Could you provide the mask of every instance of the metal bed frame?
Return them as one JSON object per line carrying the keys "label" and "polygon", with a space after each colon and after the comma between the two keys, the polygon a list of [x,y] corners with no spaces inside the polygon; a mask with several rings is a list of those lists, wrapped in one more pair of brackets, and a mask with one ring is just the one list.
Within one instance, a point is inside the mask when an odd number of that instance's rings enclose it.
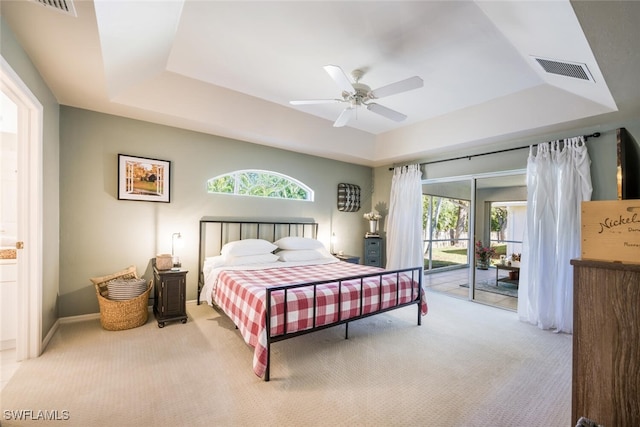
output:
{"label": "metal bed frame", "polygon": [[[423,266],[410,268],[391,270],[385,270],[378,273],[370,273],[361,275],[270,287],[266,288],[266,300],[270,302],[274,292],[283,291],[286,302],[288,290],[306,287],[313,288],[314,301],[313,312],[313,323],[312,328],[294,332],[287,332],[287,304],[284,305],[284,331],[281,335],[271,336],[271,304],[266,302],[267,361],[264,380],[270,381],[270,344],[343,324],[345,325],[345,339],[348,339],[348,323],[353,321],[396,309],[417,304],[417,325],[421,326],[421,301]],[[200,292],[204,285],[203,265],[207,253],[219,254],[221,248],[226,242],[251,238],[262,238],[273,242],[281,237],[294,236],[317,238],[318,224],[310,220],[276,220],[270,221],[262,220],[258,221],[245,219],[229,219],[213,217],[203,217],[200,222],[199,274],[198,287],[198,304],[200,304]],[[399,287],[396,287],[395,305],[382,309],[382,298],[379,299],[379,306],[376,311],[369,313],[362,313],[363,286],[365,278],[378,277],[381,291],[384,277],[395,273],[397,283],[401,273],[410,274],[412,281],[411,293],[415,289],[413,283],[418,289],[417,298],[404,303],[399,303]],[[316,287],[329,283],[338,283],[338,320],[328,324],[316,326]],[[341,319],[342,311],[341,290],[343,282],[360,280],[360,314],[346,319]],[[207,249],[207,228],[209,224],[217,224],[218,229],[214,231],[218,246],[212,251]]]}
{"label": "metal bed frame", "polygon": [[[207,254],[218,255],[223,245],[228,242],[252,238],[261,238],[273,242],[283,237],[294,236],[317,238],[318,224],[311,219],[297,219],[281,220],[275,219],[270,221],[264,220],[241,219],[218,217],[202,217],[199,222],[199,263],[197,305],[200,305],[200,293],[204,285],[203,265]],[[217,228],[211,234],[208,229],[208,224],[216,224]],[[208,245],[207,238],[214,237],[215,243]]]}

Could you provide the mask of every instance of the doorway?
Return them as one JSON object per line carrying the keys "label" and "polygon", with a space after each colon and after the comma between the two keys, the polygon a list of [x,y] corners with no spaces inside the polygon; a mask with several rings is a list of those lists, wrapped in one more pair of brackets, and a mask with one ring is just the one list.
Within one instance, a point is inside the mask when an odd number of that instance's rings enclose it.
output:
{"label": "doorway", "polygon": [[17,162],[16,185],[16,226],[15,230],[16,266],[16,312],[17,324],[15,344],[16,361],[40,356],[42,344],[42,235],[42,174],[43,106],[6,61],[4,57],[0,56],[0,90],[16,107],[16,154]]}
{"label": "doorway", "polygon": [[0,350],[15,349],[15,344],[17,333],[17,274],[16,257],[17,213],[17,106],[4,93],[0,91],[0,240]]}
{"label": "doorway", "polygon": [[519,286],[519,257],[522,252],[522,242],[526,217],[526,203],[527,197],[525,173],[501,174],[497,176],[476,177],[476,191],[475,195],[476,209],[475,225],[476,233],[476,252],[478,252],[478,242],[483,249],[488,247],[491,255],[486,265],[482,266],[476,261],[474,299],[479,302],[516,311]]}
{"label": "doorway", "polygon": [[17,213],[17,106],[0,90],[0,356],[2,363],[2,367],[0,379],[0,390],[5,385],[19,366],[16,355],[16,342],[18,325],[17,302],[17,261],[16,257]]}
{"label": "doorway", "polygon": [[[526,213],[526,171],[518,170],[497,173],[429,180],[423,181],[423,196],[425,271],[425,287],[454,296],[510,310],[516,311],[518,287],[510,277],[511,272],[506,268],[508,251],[521,253],[523,223]],[[486,266],[480,265],[477,244],[491,249]],[[505,255],[505,268],[501,268],[501,255]]]}

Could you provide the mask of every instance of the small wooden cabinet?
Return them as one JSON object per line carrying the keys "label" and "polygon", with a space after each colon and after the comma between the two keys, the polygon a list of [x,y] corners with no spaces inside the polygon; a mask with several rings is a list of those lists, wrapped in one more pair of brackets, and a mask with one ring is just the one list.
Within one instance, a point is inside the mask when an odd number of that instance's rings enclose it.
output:
{"label": "small wooden cabinet", "polygon": [[175,321],[179,320],[183,323],[187,323],[186,302],[186,276],[188,271],[184,270],[157,270],[154,258],[153,262],[154,282],[154,296],[153,311],[160,328],[164,327],[166,321]]}
{"label": "small wooden cabinet", "polygon": [[366,237],[364,240],[364,265],[383,267],[382,259],[383,247],[383,242],[382,238],[378,237]]}
{"label": "small wooden cabinet", "polygon": [[579,417],[585,417],[605,427],[622,426],[640,426],[640,340],[640,264],[587,260],[572,260],[574,275],[573,379],[572,396],[572,416],[571,425],[575,425]]}

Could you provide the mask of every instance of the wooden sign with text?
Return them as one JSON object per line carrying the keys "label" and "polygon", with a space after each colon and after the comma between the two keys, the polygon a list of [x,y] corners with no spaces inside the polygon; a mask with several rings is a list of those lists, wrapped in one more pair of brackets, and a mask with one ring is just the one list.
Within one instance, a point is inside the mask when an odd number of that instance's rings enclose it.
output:
{"label": "wooden sign with text", "polygon": [[582,242],[581,255],[583,259],[592,259],[636,263],[640,264],[640,200],[623,200],[619,201],[591,201],[582,203],[581,222],[581,237]]}

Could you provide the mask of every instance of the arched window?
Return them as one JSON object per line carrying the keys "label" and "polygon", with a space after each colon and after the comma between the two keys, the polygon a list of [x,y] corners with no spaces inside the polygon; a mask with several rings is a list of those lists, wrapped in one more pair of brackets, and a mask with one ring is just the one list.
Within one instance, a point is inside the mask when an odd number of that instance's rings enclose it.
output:
{"label": "arched window", "polygon": [[313,201],[314,195],[313,190],[301,182],[293,178],[276,172],[260,170],[239,170],[231,173],[217,176],[208,180],[207,185],[207,191],[211,193],[232,194],[259,197],[264,197],[299,200]]}

